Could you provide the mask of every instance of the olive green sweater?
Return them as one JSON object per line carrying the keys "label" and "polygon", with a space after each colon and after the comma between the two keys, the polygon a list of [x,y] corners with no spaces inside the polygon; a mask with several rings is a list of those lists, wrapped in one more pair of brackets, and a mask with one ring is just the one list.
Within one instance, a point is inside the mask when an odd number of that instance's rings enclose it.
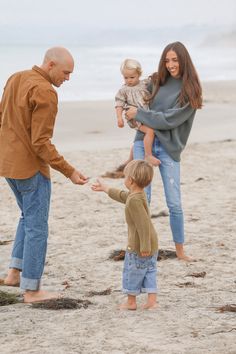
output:
{"label": "olive green sweater", "polygon": [[113,188],[109,188],[108,194],[112,199],[125,204],[125,214],[126,220],[128,227],[128,241],[127,252],[135,252],[140,255],[141,252],[150,252],[150,256],[156,253],[158,249],[158,243],[157,234],[152,223],[148,206],[146,196],[144,192],[136,193],[132,193],[120,190]]}
{"label": "olive green sweater", "polygon": [[[150,105],[150,109],[148,110],[139,107],[135,119],[135,120],[153,129],[154,129],[155,134],[169,155],[176,161],[180,161],[180,155],[186,144],[190,133],[196,111],[188,104],[182,107],[179,106],[178,100],[181,90],[182,84],[182,80],[169,77],[166,83],[162,86],[160,88]],[[144,134],[138,130],[135,139],[136,140],[143,140]]]}

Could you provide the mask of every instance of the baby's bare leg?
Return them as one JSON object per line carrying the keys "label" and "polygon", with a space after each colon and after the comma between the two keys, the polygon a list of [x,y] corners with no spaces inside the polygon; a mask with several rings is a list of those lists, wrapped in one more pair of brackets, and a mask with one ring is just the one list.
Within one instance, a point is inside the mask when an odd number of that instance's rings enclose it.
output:
{"label": "baby's bare leg", "polygon": [[159,166],[160,164],[161,163],[159,159],[158,159],[152,155],[152,147],[155,135],[153,129],[143,125],[142,124],[138,129],[144,133],[145,133],[144,140],[143,139],[144,144],[145,156],[145,160],[155,166]]}

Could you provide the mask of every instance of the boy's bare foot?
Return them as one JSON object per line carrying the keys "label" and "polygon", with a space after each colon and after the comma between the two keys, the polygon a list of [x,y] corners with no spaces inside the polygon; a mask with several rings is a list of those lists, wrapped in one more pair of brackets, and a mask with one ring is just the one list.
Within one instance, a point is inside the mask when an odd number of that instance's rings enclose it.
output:
{"label": "boy's bare foot", "polygon": [[142,305],[142,309],[147,310],[149,310],[156,309],[158,306],[156,302],[154,303],[149,303],[147,302],[146,304]]}
{"label": "boy's bare foot", "polygon": [[136,303],[130,304],[127,302],[122,304],[119,306],[120,311],[121,310],[136,310],[137,308],[137,307]]}
{"label": "boy's bare foot", "polygon": [[19,287],[20,283],[20,270],[13,268],[12,268],[8,270],[8,273],[5,279],[1,279],[0,282],[0,284],[7,286]]}
{"label": "boy's bare foot", "polygon": [[149,163],[154,166],[159,166],[161,163],[161,161],[153,156],[154,155],[147,155],[146,157],[145,155],[145,160]]}
{"label": "boy's bare foot", "polygon": [[26,291],[23,296],[24,296],[24,303],[28,303],[39,302],[45,301],[53,299],[60,299],[62,296],[60,294],[56,293],[52,293],[47,291],[38,290],[36,291]]}

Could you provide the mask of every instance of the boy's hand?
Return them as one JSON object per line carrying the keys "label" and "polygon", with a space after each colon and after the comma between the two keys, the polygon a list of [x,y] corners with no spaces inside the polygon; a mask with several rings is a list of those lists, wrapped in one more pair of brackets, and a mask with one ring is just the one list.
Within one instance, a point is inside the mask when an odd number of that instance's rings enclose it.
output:
{"label": "boy's hand", "polygon": [[146,257],[150,256],[150,252],[142,252],[140,253],[141,257]]}
{"label": "boy's hand", "polygon": [[117,124],[119,128],[123,128],[124,126],[124,122],[123,118],[118,118]]}
{"label": "boy's hand", "polygon": [[109,187],[107,184],[105,184],[102,178],[98,178],[95,184],[94,182],[91,187],[92,190],[95,191],[102,191],[106,193],[108,193]]}

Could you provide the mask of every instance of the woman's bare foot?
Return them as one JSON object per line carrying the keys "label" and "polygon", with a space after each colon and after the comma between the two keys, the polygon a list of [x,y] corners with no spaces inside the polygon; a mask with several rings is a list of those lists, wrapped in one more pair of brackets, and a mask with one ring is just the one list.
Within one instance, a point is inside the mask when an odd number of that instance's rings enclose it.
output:
{"label": "woman's bare foot", "polygon": [[6,277],[2,282],[3,285],[8,286],[19,287],[20,283],[20,270],[14,268],[10,268]]}
{"label": "woman's bare foot", "polygon": [[154,166],[159,166],[161,163],[161,161],[153,156],[154,155],[147,155],[146,157],[145,155],[145,160],[149,163]]}
{"label": "woman's bare foot", "polygon": [[28,303],[39,302],[45,301],[53,299],[59,299],[62,297],[61,295],[57,293],[53,293],[46,291],[39,290],[35,291],[28,291],[28,290],[24,293],[23,298],[24,296],[24,303]]}
{"label": "woman's bare foot", "polygon": [[176,255],[178,256],[176,257],[180,260],[188,262],[196,262],[196,260],[190,257],[185,255],[181,256]]}
{"label": "woman's bare foot", "polygon": [[142,305],[142,307],[141,308],[145,310],[149,310],[156,309],[158,306],[156,302],[155,303],[151,303],[147,302],[146,304]]}
{"label": "woman's bare foot", "polygon": [[122,304],[119,306],[120,311],[121,310],[136,310],[137,308],[137,307],[136,303],[130,304],[127,302]]}
{"label": "woman's bare foot", "polygon": [[196,261],[192,258],[185,255],[184,251],[183,244],[181,244],[175,243],[176,250],[176,254],[178,259],[181,260],[188,262],[193,262]]}

